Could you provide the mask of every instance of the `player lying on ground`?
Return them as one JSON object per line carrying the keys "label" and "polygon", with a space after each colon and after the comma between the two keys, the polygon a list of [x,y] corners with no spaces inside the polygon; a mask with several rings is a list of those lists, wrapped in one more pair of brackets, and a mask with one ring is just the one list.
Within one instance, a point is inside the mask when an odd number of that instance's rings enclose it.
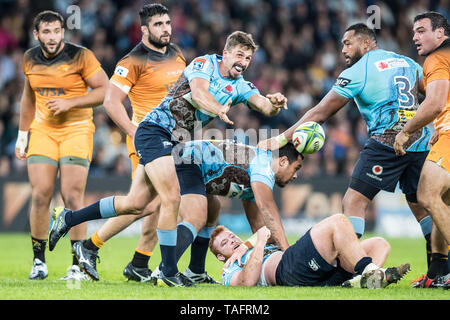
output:
{"label": "player lying on ground", "polygon": [[[241,144],[237,144],[231,141],[194,141],[179,145],[174,151],[177,156],[177,172],[183,202],[182,206],[184,221],[178,228],[180,235],[177,239],[177,261],[207,222],[207,204],[206,195],[216,195],[239,198],[244,201],[244,207],[249,218],[253,223],[254,228],[268,225],[273,232],[275,242],[284,250],[289,247],[273,195],[272,190],[275,183],[281,187],[296,178],[302,163],[302,155],[298,153],[293,145],[289,143],[276,153]],[[116,215],[137,214],[141,213],[117,206],[127,196],[115,196],[113,208],[105,208],[104,202],[100,200],[92,205],[77,211],[58,209],[58,214],[49,235],[49,245],[52,250],[59,239],[72,227],[82,222],[106,217],[104,210],[114,210]],[[74,248],[83,269],[94,279],[98,280],[98,275],[95,268],[96,252],[86,252],[78,243]],[[204,255],[206,256],[207,246]]]}
{"label": "player lying on ground", "polygon": [[[398,282],[410,269],[408,264],[403,264],[399,266],[386,269],[381,268],[386,260],[390,250],[389,244],[383,239],[378,237],[365,240],[360,242],[354,232],[352,226],[347,217],[342,214],[336,214],[323,220],[314,226],[293,245],[284,252],[270,245],[266,245],[271,232],[264,226],[257,231],[257,240],[253,248],[246,252],[239,261],[222,270],[222,281],[223,285],[238,286],[274,285],[291,286],[339,286],[358,288],[383,288],[392,283]],[[210,248],[213,254],[221,261],[227,261],[233,254],[236,249],[242,245],[242,240],[232,232],[223,226],[218,226],[213,232],[210,239]]]}

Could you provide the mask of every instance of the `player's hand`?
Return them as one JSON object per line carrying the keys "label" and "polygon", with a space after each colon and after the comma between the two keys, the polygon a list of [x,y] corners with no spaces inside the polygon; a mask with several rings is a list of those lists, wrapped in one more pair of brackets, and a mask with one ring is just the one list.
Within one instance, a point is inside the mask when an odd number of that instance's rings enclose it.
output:
{"label": "player's hand", "polygon": [[257,230],[257,243],[263,246],[266,244],[271,235],[271,233],[269,229],[265,226],[264,226]]}
{"label": "player's hand", "polygon": [[437,131],[435,131],[430,138],[429,142],[428,143],[429,148],[430,148],[437,142],[438,138],[439,135]]}
{"label": "player's hand", "polygon": [[221,120],[231,125],[235,124],[234,123],[234,122],[229,119],[226,113],[229,111],[230,107],[231,107],[232,99],[230,98],[220,111],[219,110],[218,116]]}
{"label": "player's hand", "polygon": [[257,145],[257,148],[268,150],[272,151],[277,150],[281,148],[281,146],[279,142],[276,138],[277,137],[273,137],[268,139],[260,141]]}
{"label": "player's hand", "polygon": [[52,111],[54,116],[70,110],[73,106],[69,99],[51,99],[46,102],[46,104],[49,110]]}
{"label": "player's hand", "polygon": [[287,98],[282,94],[278,92],[273,94],[268,94],[267,93],[266,98],[268,98],[272,105],[274,107],[279,109],[282,108],[286,110],[288,109],[287,104]]}
{"label": "player's hand", "polygon": [[409,140],[410,136],[410,135],[406,133],[402,130],[396,135],[394,145],[393,145],[396,155],[405,155],[406,153],[403,147],[405,143]]}
{"label": "player's hand", "polygon": [[224,267],[224,268],[228,268],[234,264],[237,260],[239,266],[242,266],[241,259],[244,254],[248,251],[248,247],[244,244],[242,243],[233,253],[231,257],[225,262]]}
{"label": "player's hand", "polygon": [[28,131],[23,131],[19,130],[17,139],[15,147],[15,155],[17,159],[22,160],[26,160],[26,154],[25,150],[28,144]]}

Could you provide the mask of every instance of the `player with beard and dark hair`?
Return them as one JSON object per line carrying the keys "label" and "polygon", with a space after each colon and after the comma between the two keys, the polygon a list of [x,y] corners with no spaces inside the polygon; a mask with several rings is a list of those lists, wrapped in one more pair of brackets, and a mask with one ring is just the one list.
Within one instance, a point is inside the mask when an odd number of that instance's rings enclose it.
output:
{"label": "player with beard and dark hair", "polygon": [[312,120],[321,124],[331,117],[348,103],[350,99],[354,99],[368,127],[369,138],[365,145],[355,166],[349,186],[343,199],[343,212],[351,221],[357,235],[361,238],[365,228],[365,215],[369,204],[380,190],[394,192],[398,182],[408,204],[420,226],[427,241],[427,253],[429,262],[431,219],[426,211],[417,201],[416,193],[421,170],[429,149],[430,130],[425,127],[415,132],[405,146],[406,153],[405,157],[397,157],[393,147],[396,134],[401,131],[406,122],[414,116],[419,105],[418,92],[423,90],[421,83],[422,69],[416,62],[405,56],[383,50],[378,48],[375,33],[364,24],[358,23],[347,28],[342,38],[342,51],[348,68],[343,71],[337,79],[334,86],[320,102],[306,113],[299,121],[279,136],[260,142],[258,146],[274,150],[291,140],[294,130],[302,123]]}
{"label": "player with beard and dark hair", "polygon": [[[21,104],[19,131],[15,151],[17,159],[27,160],[28,175],[32,190],[30,216],[30,225],[34,256],[33,265],[29,279],[43,279],[47,277],[48,271],[45,261],[45,253],[49,223],[49,207],[53,194],[57,175],[59,169],[61,195],[65,205],[76,210],[83,205],[84,192],[90,163],[92,157],[94,125],[92,121],[92,108],[103,102],[108,79],[99,62],[89,49],[64,41],[64,20],[58,12],[44,11],[35,16],[33,34],[39,45],[25,52],[22,63],[25,80]],[[77,260],[74,256],[67,275],[61,280],[82,280],[87,278],[79,269]],[[86,223],[70,231],[72,243],[86,238]]]}

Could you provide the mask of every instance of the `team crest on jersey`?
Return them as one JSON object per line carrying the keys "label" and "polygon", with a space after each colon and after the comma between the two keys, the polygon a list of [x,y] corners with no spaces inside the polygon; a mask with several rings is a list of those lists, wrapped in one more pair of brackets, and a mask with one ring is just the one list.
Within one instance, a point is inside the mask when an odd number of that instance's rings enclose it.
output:
{"label": "team crest on jersey", "polygon": [[67,72],[69,70],[70,66],[66,64],[63,64],[59,66],[58,67],[57,69],[63,72]]}
{"label": "team crest on jersey", "polygon": [[122,77],[126,77],[129,71],[128,69],[122,66],[117,66],[114,72],[116,74]]}
{"label": "team crest on jersey", "polygon": [[193,70],[201,70],[205,67],[207,60],[203,58],[198,58],[193,61],[193,67],[192,65]]}

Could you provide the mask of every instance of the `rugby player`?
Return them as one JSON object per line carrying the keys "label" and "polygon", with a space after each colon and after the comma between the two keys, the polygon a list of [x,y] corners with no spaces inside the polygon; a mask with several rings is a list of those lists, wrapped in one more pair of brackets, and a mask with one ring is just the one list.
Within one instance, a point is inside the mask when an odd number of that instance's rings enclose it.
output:
{"label": "rugby player", "polygon": [[[74,210],[82,207],[89,166],[92,156],[94,125],[92,121],[92,108],[102,104],[104,97],[108,79],[99,62],[90,49],[64,41],[64,19],[58,12],[44,11],[35,16],[33,34],[39,45],[26,51],[24,55],[22,64],[25,77],[24,89],[21,102],[19,131],[14,153],[19,160],[27,160],[28,175],[32,190],[30,216],[30,226],[34,257],[29,279],[45,279],[48,275],[45,254],[49,224],[49,207],[53,194],[57,175],[59,170],[61,195],[65,206]],[[86,278],[80,270],[74,256],[72,264],[63,280],[79,280]],[[86,237],[86,224],[71,229],[70,236],[72,243]]]}
{"label": "rugby player", "polygon": [[291,140],[294,130],[302,123],[308,121],[323,123],[346,105],[350,99],[354,99],[368,127],[369,137],[354,168],[349,185],[343,199],[343,213],[348,216],[359,238],[363,235],[365,228],[365,215],[369,204],[380,190],[394,192],[398,182],[414,215],[419,223],[427,243],[427,261],[430,261],[430,236],[432,227],[431,218],[426,211],[417,201],[416,193],[421,169],[429,150],[428,143],[431,134],[429,129],[425,127],[413,133],[405,146],[407,155],[398,158],[393,148],[396,134],[401,131],[406,122],[414,115],[419,105],[417,94],[421,86],[422,68],[410,58],[378,48],[374,31],[361,22],[347,28],[342,38],[342,51],[348,66],[340,75],[332,88],[322,100],[305,114],[298,122],[279,136],[260,142],[257,146],[273,150]]}
{"label": "rugby player", "polygon": [[[314,226],[294,244],[284,252],[271,245],[266,245],[271,231],[265,226],[258,230],[254,248],[246,252],[242,258],[231,265],[222,269],[222,284],[230,286],[271,286],[275,285],[284,286],[340,286],[355,288],[383,288],[392,283],[398,282],[409,270],[409,264],[383,269],[382,267],[389,254],[390,246],[382,237],[370,238],[360,242],[356,236],[348,218],[342,214],[335,214],[326,218]],[[239,237],[223,226],[218,226],[213,232],[210,239],[210,250],[221,261],[225,262],[243,242]]]}
{"label": "rugby player", "polygon": [[413,40],[420,56],[426,56],[423,69],[423,79],[426,92],[426,97],[416,114],[408,121],[396,137],[394,147],[397,155],[405,155],[404,145],[414,133],[433,121],[435,132],[430,142],[432,147],[421,171],[417,194],[419,203],[426,208],[433,220],[433,226],[437,226],[439,232],[433,229],[432,238],[432,263],[429,267],[426,275],[414,285],[418,287],[428,287],[443,286],[448,289],[450,284],[450,276],[448,268],[448,254],[450,242],[450,119],[450,97],[449,93],[450,79],[450,26],[448,21],[442,14],[434,12],[428,12],[416,16],[414,20],[414,35]]}
{"label": "rugby player", "polygon": [[[180,188],[177,180],[174,162],[171,152],[174,145],[181,141],[192,140],[195,130],[201,129],[217,116],[226,123],[233,124],[226,114],[231,106],[242,103],[268,116],[274,116],[287,106],[287,100],[281,93],[269,94],[263,97],[253,84],[244,80],[242,74],[247,68],[257,47],[250,35],[240,31],[237,31],[228,36],[222,56],[216,54],[202,56],[194,59],[186,69],[158,107],[149,112],[139,125],[134,138],[135,147],[140,159],[129,193],[126,197],[109,197],[101,200],[92,206],[90,212],[95,216],[112,217],[125,211],[129,213],[140,214],[148,203],[158,194],[161,202],[157,233],[162,259],[161,281],[168,286],[191,286],[192,282],[179,272],[176,263],[177,218],[180,199]],[[67,210],[58,210],[54,213],[55,223],[49,235],[49,249],[53,250],[54,246],[60,237],[65,233],[64,222]]]}
{"label": "rugby player", "polygon": [[[171,22],[168,9],[160,4],[148,4],[143,6],[139,13],[141,24],[142,37],[141,42],[119,61],[108,85],[103,105],[110,117],[126,135],[126,142],[131,163],[133,178],[140,159],[135,151],[133,141],[137,127],[147,113],[159,104],[182,73],[186,66],[185,59],[181,51],[175,44],[171,43]],[[127,279],[145,282],[150,280],[151,272],[148,268],[148,263],[157,240],[156,232],[152,226],[157,223],[159,215],[159,199],[157,196],[145,209],[143,215],[142,233],[132,260],[125,268],[123,272]],[[87,240],[76,244],[74,248],[75,254],[79,258],[82,269],[90,268],[84,264],[95,264],[97,260],[95,256],[97,252],[111,237],[127,227],[142,216],[124,216],[108,220],[104,225]],[[128,96],[130,100],[132,109],[132,118],[130,119],[123,103]],[[89,250],[92,259],[86,260],[82,250]]]}

